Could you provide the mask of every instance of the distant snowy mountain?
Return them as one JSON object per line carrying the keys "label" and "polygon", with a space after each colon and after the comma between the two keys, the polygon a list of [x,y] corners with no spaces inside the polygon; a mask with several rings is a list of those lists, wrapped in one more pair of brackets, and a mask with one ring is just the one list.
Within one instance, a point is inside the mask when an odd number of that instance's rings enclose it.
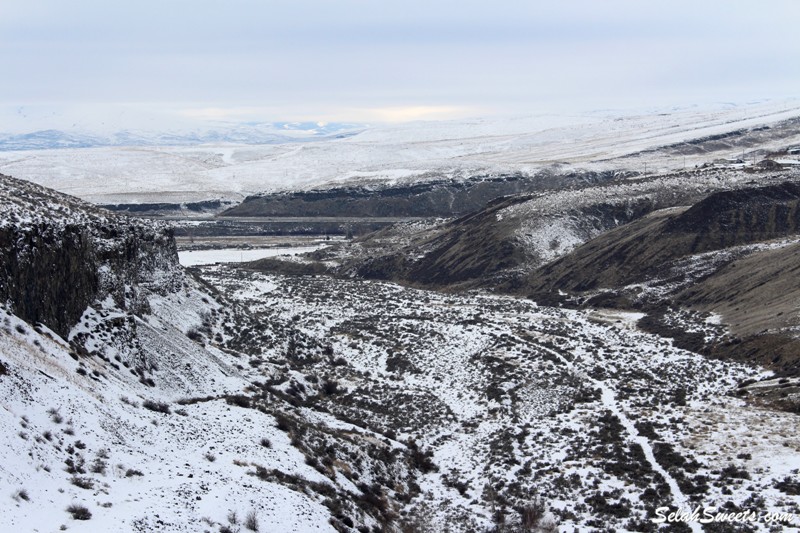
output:
{"label": "distant snowy mountain", "polygon": [[0,151],[128,146],[182,146],[211,143],[262,144],[277,144],[347,137],[364,130],[366,126],[361,124],[297,122],[225,124],[204,130],[177,132],[153,132],[122,130],[106,134],[69,132],[55,129],[40,130],[27,133],[0,133]]}

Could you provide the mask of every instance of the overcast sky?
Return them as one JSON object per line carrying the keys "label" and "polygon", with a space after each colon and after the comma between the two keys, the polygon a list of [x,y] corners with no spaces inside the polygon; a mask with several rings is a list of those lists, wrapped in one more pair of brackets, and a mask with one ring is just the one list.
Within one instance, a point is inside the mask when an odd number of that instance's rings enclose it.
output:
{"label": "overcast sky", "polygon": [[800,86],[800,4],[797,0],[723,1],[563,0],[559,2],[520,1],[354,0],[134,0],[0,0],[0,131],[28,130],[43,126],[87,128],[102,122],[118,127],[158,126],[187,119],[234,120],[390,121],[484,115],[582,111],[601,108],[655,107],[793,97]]}

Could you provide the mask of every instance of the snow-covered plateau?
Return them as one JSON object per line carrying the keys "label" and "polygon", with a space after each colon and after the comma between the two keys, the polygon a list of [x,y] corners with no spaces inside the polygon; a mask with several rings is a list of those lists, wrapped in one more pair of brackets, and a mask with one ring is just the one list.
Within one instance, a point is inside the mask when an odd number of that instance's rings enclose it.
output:
{"label": "snow-covered plateau", "polygon": [[456,179],[478,174],[537,173],[543,169],[572,170],[612,170],[624,168],[647,174],[694,167],[717,159],[750,159],[749,144],[724,144],[707,149],[696,144],[696,140],[723,140],[739,132],[756,130],[766,136],[758,148],[767,149],[800,144],[798,129],[786,124],[800,115],[800,102],[790,100],[734,105],[670,109],[633,113],[602,111],[577,115],[543,115],[372,126],[341,138],[335,135],[316,140],[270,144],[213,143],[169,146],[168,139],[156,146],[119,146],[65,149],[0,151],[0,172],[29,180],[101,204],[171,202],[191,202],[211,199],[238,200],[258,192],[334,186],[341,184],[389,184],[451,177]]}

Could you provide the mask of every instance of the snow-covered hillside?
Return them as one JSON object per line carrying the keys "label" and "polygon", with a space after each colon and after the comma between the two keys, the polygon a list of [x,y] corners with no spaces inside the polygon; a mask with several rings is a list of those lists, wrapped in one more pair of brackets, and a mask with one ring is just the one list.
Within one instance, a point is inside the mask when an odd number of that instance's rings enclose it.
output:
{"label": "snow-covered hillside", "polygon": [[[294,371],[286,373],[273,387],[288,391],[311,410],[321,409],[401,441],[412,439],[432,451],[435,468],[420,479],[421,496],[411,500],[403,515],[415,517],[415,531],[536,531],[536,524],[524,524],[529,512],[550,513],[540,524],[563,529],[651,531],[656,506],[691,509],[698,505],[722,509],[798,513],[800,501],[793,489],[800,463],[800,447],[792,429],[797,415],[770,411],[746,403],[734,393],[742,379],[767,377],[769,373],[727,362],[716,361],[673,347],[670,341],[641,332],[635,325],[642,314],[598,310],[572,311],[546,307],[515,298],[471,294],[451,295],[405,288],[387,283],[337,280],[324,277],[275,276],[218,266],[203,268],[202,276],[262,320],[291,320],[303,334],[329,346],[329,357],[312,357],[301,349],[287,362]],[[317,396],[304,376],[323,372],[338,385],[332,393]],[[755,530],[767,530],[770,525],[762,520]]]}
{"label": "snow-covered hillside", "polygon": [[537,116],[416,123],[372,127],[348,138],[330,138],[313,142],[255,145],[233,143],[199,144],[190,146],[120,147],[0,152],[0,172],[27,179],[99,203],[187,202],[216,198],[237,200],[257,192],[327,186],[345,183],[390,183],[438,178],[509,172],[534,173],[544,168],[602,170],[624,168],[650,173],[698,165],[720,158],[749,157],[750,141],[706,147],[683,143],[698,139],[711,139],[739,131],[758,130],[760,151],[800,144],[797,128],[762,129],[800,116],[800,105],[796,100],[699,109],[675,109],[643,113],[598,112],[576,116]]}
{"label": "snow-covered hillside", "polygon": [[0,424],[4,441],[0,453],[1,529],[27,531],[245,531],[256,522],[258,531],[344,531],[405,526],[413,531],[482,531],[503,524],[513,527],[544,513],[537,527],[647,529],[655,505],[686,508],[700,503],[721,508],[799,513],[794,481],[800,461],[793,414],[762,410],[728,394],[739,382],[760,372],[685,352],[633,328],[634,315],[557,310],[506,297],[440,295],[384,284],[251,274],[213,266],[202,274],[233,301],[209,294],[189,278],[177,294],[150,297],[151,313],[132,317],[151,372],[146,380],[129,369],[116,325],[125,314],[109,301],[92,304],[68,337],[81,337],[92,353],[78,356],[66,341],[39,324],[32,326],[0,308]]}
{"label": "snow-covered hillside", "polygon": [[[411,494],[419,469],[411,459],[414,452],[405,444],[378,439],[376,433],[321,412],[306,415],[269,384],[285,365],[287,347],[305,340],[289,321],[258,322],[181,269],[170,234],[160,234],[162,241],[147,246],[147,232],[157,236],[163,227],[121,217],[34,185],[0,175],[0,202],[6,219],[0,229],[0,288],[4,297],[0,309],[0,489],[0,531],[234,531],[239,530],[334,531],[353,526],[369,528],[391,520],[398,500],[385,489]],[[247,364],[246,352],[236,350],[254,338],[253,327],[258,331],[259,351],[268,361]],[[331,449],[335,462],[314,448]]]}

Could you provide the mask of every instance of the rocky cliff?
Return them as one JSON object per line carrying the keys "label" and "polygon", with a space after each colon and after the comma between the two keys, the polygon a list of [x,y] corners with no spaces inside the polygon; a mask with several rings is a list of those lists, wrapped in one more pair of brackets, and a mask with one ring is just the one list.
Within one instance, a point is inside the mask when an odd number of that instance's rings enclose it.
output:
{"label": "rocky cliff", "polygon": [[316,216],[343,217],[444,217],[459,216],[481,209],[494,199],[508,195],[606,182],[620,175],[616,172],[583,172],[564,174],[543,171],[534,176],[515,174],[495,176],[478,176],[467,179],[436,179],[424,182],[373,187],[353,186],[294,192],[282,192],[248,197],[239,205],[223,212],[221,216],[256,217],[311,217]]}
{"label": "rocky cliff", "polygon": [[113,214],[76,199],[31,183],[0,175],[0,209],[4,214],[0,224],[0,299],[18,316],[31,323],[42,323],[65,338],[90,303],[111,296],[118,307],[132,313],[146,311],[147,303],[141,294],[143,289],[161,292],[178,287],[182,276],[178,263],[176,247],[170,230],[163,226]]}

